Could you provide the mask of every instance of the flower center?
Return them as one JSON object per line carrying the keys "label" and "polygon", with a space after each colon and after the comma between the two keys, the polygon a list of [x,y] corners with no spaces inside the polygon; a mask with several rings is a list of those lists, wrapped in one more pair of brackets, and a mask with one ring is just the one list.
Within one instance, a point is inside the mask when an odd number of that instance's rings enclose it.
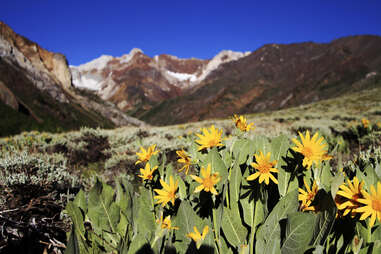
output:
{"label": "flower center", "polygon": [[267,162],[260,164],[258,169],[261,173],[265,173],[264,174],[269,172],[271,167],[272,167],[272,164],[270,163],[265,163]]}
{"label": "flower center", "polygon": [[312,157],[313,153],[311,148],[309,147],[303,147],[303,149],[302,153],[305,157],[310,158]]}
{"label": "flower center", "polygon": [[315,195],[315,193],[313,192],[309,192],[307,196],[307,200],[313,200],[313,199]]}
{"label": "flower center", "polygon": [[210,177],[206,177],[203,181],[203,185],[205,189],[210,189],[212,188],[214,184],[211,175]]}
{"label": "flower center", "polygon": [[219,140],[215,138],[213,138],[209,140],[209,146],[212,147],[217,146],[217,145],[219,142]]}
{"label": "flower center", "polygon": [[362,195],[359,193],[355,193],[357,194],[352,195],[352,200],[357,201],[358,198],[362,198]]}
{"label": "flower center", "polygon": [[375,199],[373,200],[372,201],[372,208],[377,211],[380,212],[381,212],[381,200]]}

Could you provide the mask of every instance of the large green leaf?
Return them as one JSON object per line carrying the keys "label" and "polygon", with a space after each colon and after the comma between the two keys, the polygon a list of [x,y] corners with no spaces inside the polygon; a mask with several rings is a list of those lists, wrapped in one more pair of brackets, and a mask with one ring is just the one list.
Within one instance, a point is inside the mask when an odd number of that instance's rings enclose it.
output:
{"label": "large green leaf", "polygon": [[255,201],[256,200],[249,200],[249,198],[245,198],[240,200],[243,212],[243,217],[244,221],[251,229],[252,230],[256,228],[259,224],[263,222],[264,218],[264,214],[263,203],[259,199]]}
{"label": "large green leaf", "polygon": [[279,171],[277,178],[278,178],[278,188],[280,196],[282,197],[286,195],[291,174],[290,172],[286,172],[284,168],[286,164],[282,157],[285,157],[290,145],[288,136],[282,135],[272,139],[271,144],[272,158],[278,161],[276,167]]}
{"label": "large green leaf", "polygon": [[286,236],[283,242],[281,249],[281,254],[293,254],[304,253],[312,237],[312,231],[310,230],[314,225],[315,218],[313,214],[297,212],[288,215],[287,218],[286,232]]}
{"label": "large green leaf", "polygon": [[120,211],[119,206],[115,204],[113,199],[114,195],[113,189],[108,185],[101,182],[97,179],[96,183],[90,191],[88,197],[88,212],[87,214],[97,234],[101,234],[103,230],[111,232],[116,232],[116,227],[119,221],[120,217]]}
{"label": "large green leaf", "polygon": [[236,161],[234,164],[233,168],[231,169],[230,182],[229,180],[230,194],[230,202],[235,204],[239,201],[240,197],[240,184],[241,186],[242,175],[240,167],[238,162]]}
{"label": "large green leaf", "polygon": [[325,241],[331,230],[333,226],[336,216],[337,209],[335,203],[330,194],[326,193],[324,190],[320,190],[313,201],[318,203],[319,211],[316,215],[315,224],[313,232],[313,240],[311,243],[312,247],[319,244],[324,246]]}
{"label": "large green leaf", "polygon": [[[84,223],[84,219],[83,214],[80,208],[73,203],[74,202],[69,201],[65,209],[65,210],[69,216],[70,216],[73,223],[71,234],[69,240],[71,246],[70,249],[75,251],[78,247],[82,253],[85,249],[89,248],[86,243],[85,232]],[[65,253],[69,253],[71,252],[67,252]]]}
{"label": "large green leaf", "polygon": [[81,189],[77,194],[74,199],[73,202],[76,206],[82,209],[82,211],[87,212],[87,203],[85,194],[83,190]]}
{"label": "large green leaf", "polygon": [[138,233],[145,236],[144,238],[147,239],[151,239],[156,227],[155,220],[155,218],[152,201],[152,196],[151,191],[145,188],[141,187],[140,190],[140,195],[137,199],[137,203],[138,209],[136,216],[136,220],[137,230]]}
{"label": "large green leaf", "polygon": [[233,155],[236,159],[236,160],[240,165],[246,162],[248,156],[252,156],[253,153],[255,148],[255,143],[245,139],[238,139],[238,140],[234,142],[232,149]]}
{"label": "large green leaf", "polygon": [[185,250],[190,243],[191,241],[190,239],[185,236],[189,233],[194,231],[193,230],[194,225],[195,226],[200,230],[201,219],[195,212],[191,206],[187,201],[182,201],[180,205],[178,210],[177,215],[174,220],[174,225],[178,227],[179,229],[175,231],[176,235],[176,240],[178,240],[175,245],[177,249],[183,249]]}
{"label": "large green leaf", "polygon": [[263,225],[259,228],[257,236],[257,243],[255,247],[256,253],[280,253],[281,230],[279,222],[283,219],[287,218],[287,214],[293,213],[297,211],[298,205],[297,190],[293,190],[295,191],[290,192],[278,202],[267,218]]}
{"label": "large green leaf", "polygon": [[246,242],[247,234],[247,229],[243,226],[238,207],[234,208],[236,209],[231,209],[225,208],[223,213],[222,228],[223,231],[229,243],[233,246],[237,248],[237,247]]}
{"label": "large green leaf", "polygon": [[[65,252],[65,254],[81,254],[80,248],[76,233],[76,227],[74,223],[73,222],[72,228]],[[84,252],[85,251],[81,252],[84,253]]]}

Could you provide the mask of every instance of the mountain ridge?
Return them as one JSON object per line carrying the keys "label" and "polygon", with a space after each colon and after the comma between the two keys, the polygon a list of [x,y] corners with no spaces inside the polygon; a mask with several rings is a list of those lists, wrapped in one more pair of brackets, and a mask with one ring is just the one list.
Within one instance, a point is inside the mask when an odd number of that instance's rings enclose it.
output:
{"label": "mountain ridge", "polygon": [[143,122],[126,115],[110,103],[96,101],[81,95],[72,87],[72,80],[71,73],[65,55],[48,51],[26,38],[16,33],[8,26],[0,20],[0,108],[1,114],[5,120],[0,125],[0,135],[15,134],[21,131],[33,129],[52,131],[77,129],[82,126],[95,127],[99,126],[107,128],[124,125],[143,125]]}

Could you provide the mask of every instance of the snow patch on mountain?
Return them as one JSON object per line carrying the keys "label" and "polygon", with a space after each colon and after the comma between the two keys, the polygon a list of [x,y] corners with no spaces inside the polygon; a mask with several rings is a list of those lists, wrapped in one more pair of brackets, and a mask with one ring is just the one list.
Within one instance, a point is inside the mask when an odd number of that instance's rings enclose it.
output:
{"label": "snow patch on mountain", "polygon": [[220,65],[228,62],[235,61],[250,54],[252,52],[237,52],[229,50],[223,50],[217,54],[207,65],[200,76],[198,77],[197,81],[200,82],[206,78],[211,72],[217,69]]}
{"label": "snow patch on mountain", "polygon": [[144,54],[142,50],[138,48],[133,48],[135,49],[132,49],[129,53],[124,55],[117,59],[121,60],[120,61],[120,63],[127,63],[136,55],[134,54],[140,53]]}
{"label": "snow patch on mountain", "polygon": [[197,80],[197,76],[194,74],[181,73],[173,72],[167,70],[167,74],[176,79],[179,81],[188,81],[195,82]]}
{"label": "snow patch on mountain", "polygon": [[69,66],[72,68],[74,67],[81,71],[90,71],[94,69],[95,69],[99,70],[105,68],[107,64],[109,61],[113,59],[113,57],[109,55],[103,55],[87,63],[77,66]]}

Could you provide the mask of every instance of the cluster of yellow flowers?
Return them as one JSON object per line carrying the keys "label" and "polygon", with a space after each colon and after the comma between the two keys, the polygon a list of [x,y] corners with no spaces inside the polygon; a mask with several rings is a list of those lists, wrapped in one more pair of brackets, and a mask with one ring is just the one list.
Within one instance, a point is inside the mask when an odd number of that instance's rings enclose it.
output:
{"label": "cluster of yellow flowers", "polygon": [[381,222],[381,182],[377,182],[377,190],[372,184],[370,187],[370,193],[363,189],[364,183],[363,181],[359,182],[359,179],[355,176],[351,182],[348,178],[346,185],[345,183],[340,186],[335,200],[337,205],[338,209],[343,211],[343,216],[349,214],[353,217],[357,214],[361,214],[359,220],[364,220],[370,216],[370,222],[369,224],[371,228],[375,224],[376,218]]}
{"label": "cluster of yellow flowers", "polygon": [[[348,180],[347,184],[340,185],[340,189],[337,193],[337,201],[338,209],[343,211],[343,215],[361,213],[360,221],[371,216],[370,226],[373,226],[377,217],[381,222],[381,182],[377,186],[377,191],[371,185],[371,195],[362,189],[363,183],[359,183],[358,179],[355,176],[353,183]],[[291,149],[303,156],[302,164],[304,168],[309,169],[314,165],[319,166],[322,161],[330,160],[332,158],[328,153],[327,145],[323,137],[319,137],[317,132],[311,137],[310,133],[307,129],[305,135],[299,132],[300,141],[295,138],[291,140],[295,145]],[[246,178],[249,182],[258,179],[260,184],[264,183],[269,186],[270,180],[277,185],[279,180],[272,174],[280,172],[275,168],[277,161],[271,159],[271,152],[264,153],[260,150],[258,154],[254,154],[255,160],[251,165],[255,172]],[[214,171],[210,163],[205,167],[201,167],[199,176],[193,174],[189,176],[200,185],[195,188],[195,193],[203,191],[209,192],[213,195],[219,195],[215,186],[221,179],[219,173]],[[161,204],[163,207],[170,203],[175,206],[179,184],[178,180],[174,181],[173,176],[169,176],[169,182],[160,179],[161,189],[154,189],[156,204]],[[209,128],[201,128],[201,133],[195,134],[198,138],[195,142],[199,145],[198,151],[204,150],[215,147],[223,147],[222,130],[218,129],[212,124]],[[312,203],[318,191],[317,181],[313,181],[311,188],[304,178],[304,185],[305,189],[299,187],[299,193],[298,198],[301,202],[300,211],[316,211],[317,209]],[[144,181],[152,181],[154,172],[158,167],[156,166],[152,168],[148,162],[152,155],[157,154],[156,145],[152,145],[146,150],[141,147],[141,152],[137,154],[139,158],[136,164],[147,162],[146,167],[140,169],[141,173],[139,176]],[[183,171],[187,176],[193,163],[191,158],[184,149],[176,151],[179,158],[177,161],[183,165],[178,171]],[[248,125],[245,117],[234,115],[233,120],[237,129],[246,132],[254,128],[252,123]],[[209,229],[206,225],[201,235],[195,226],[194,231],[186,234],[196,242],[203,241]],[[158,222],[162,228],[173,229],[178,228],[171,226],[170,218],[168,215],[165,219],[161,218]],[[365,124],[363,120],[364,128]]]}

